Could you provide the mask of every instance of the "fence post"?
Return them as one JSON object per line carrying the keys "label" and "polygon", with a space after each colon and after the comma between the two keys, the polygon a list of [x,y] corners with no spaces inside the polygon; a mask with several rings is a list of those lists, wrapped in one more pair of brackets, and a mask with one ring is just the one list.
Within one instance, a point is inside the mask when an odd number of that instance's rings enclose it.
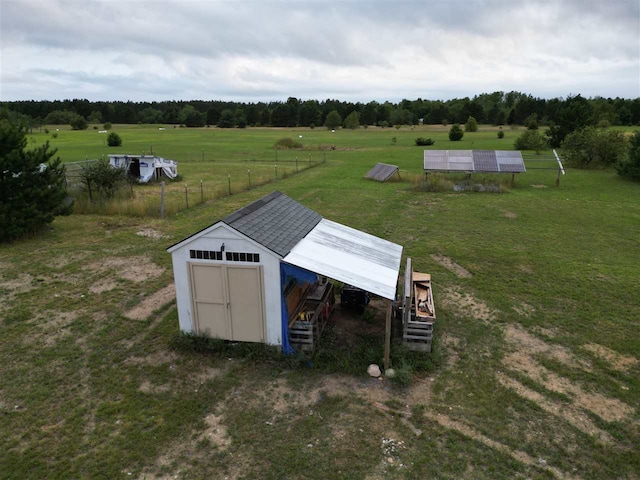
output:
{"label": "fence post", "polygon": [[248,176],[248,184],[250,190],[251,188],[251,174],[250,169],[247,170]]}
{"label": "fence post", "polygon": [[274,165],[275,173],[275,177],[276,181],[278,179],[277,168],[277,164]]}
{"label": "fence post", "polygon": [[203,188],[203,181],[201,178],[200,183],[201,200],[201,203],[204,203]]}
{"label": "fence post", "polygon": [[232,175],[228,174],[228,194],[230,197],[231,193],[231,176]]}
{"label": "fence post", "polygon": [[188,195],[188,187],[186,183],[185,185],[185,192],[186,206],[187,210],[189,208]]}
{"label": "fence post", "polygon": [[161,186],[161,193],[160,212],[160,218],[164,218],[165,197],[165,181],[162,181]]}

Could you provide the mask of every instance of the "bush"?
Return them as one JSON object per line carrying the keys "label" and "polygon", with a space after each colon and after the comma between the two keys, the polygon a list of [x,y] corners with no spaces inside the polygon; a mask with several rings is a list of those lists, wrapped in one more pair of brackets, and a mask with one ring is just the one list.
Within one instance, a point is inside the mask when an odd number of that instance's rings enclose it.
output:
{"label": "bush", "polygon": [[530,130],[537,130],[539,127],[538,118],[536,113],[532,113],[532,114],[528,116],[525,120],[524,124],[527,129]]}
{"label": "bush", "polygon": [[456,123],[456,124],[452,125],[452,126],[449,132],[449,139],[452,141],[458,141],[462,139],[464,135],[464,132],[460,126],[460,125]]}
{"label": "bush", "polygon": [[81,168],[80,178],[83,185],[88,192],[91,199],[93,200],[93,191],[107,199],[113,198],[117,190],[127,182],[127,174],[125,168],[115,168],[111,166],[108,159],[102,159]]}
{"label": "bush", "polygon": [[280,149],[298,149],[303,147],[303,145],[299,142],[295,141],[291,138],[287,137],[286,137],[279,139],[275,144],[275,148]]}
{"label": "bush", "polygon": [[107,138],[107,142],[108,146],[112,147],[121,146],[122,144],[122,140],[120,136],[116,133],[115,132],[111,132],[108,136]]}
{"label": "bush", "polygon": [[497,133],[497,138],[499,139],[503,139],[505,135],[503,130],[501,128]]}
{"label": "bush", "polygon": [[84,130],[88,128],[88,124],[84,117],[77,115],[70,122],[70,124],[73,130]]}
{"label": "bush", "polygon": [[626,159],[619,162],[616,166],[617,171],[619,175],[635,180],[640,180],[640,131],[636,131],[629,142],[629,151]]}
{"label": "bush", "polygon": [[514,143],[514,147],[518,150],[533,150],[539,154],[541,150],[546,149],[548,145],[547,140],[538,130],[526,130],[516,139]]}
{"label": "bush", "polygon": [[432,145],[436,142],[430,138],[419,137],[415,139],[415,142],[416,146],[428,146]]}
{"label": "bush", "polygon": [[473,116],[469,116],[464,128],[465,132],[477,132],[478,128],[478,124],[476,119]]}
{"label": "bush", "polygon": [[112,128],[112,124],[110,122],[106,122],[105,124],[104,122],[103,129],[106,130],[110,130]]}
{"label": "bush", "polygon": [[567,165],[579,168],[601,168],[624,162],[627,155],[627,142],[622,132],[602,130],[592,127],[585,127],[567,135],[562,143],[562,150],[563,156],[566,160]]}

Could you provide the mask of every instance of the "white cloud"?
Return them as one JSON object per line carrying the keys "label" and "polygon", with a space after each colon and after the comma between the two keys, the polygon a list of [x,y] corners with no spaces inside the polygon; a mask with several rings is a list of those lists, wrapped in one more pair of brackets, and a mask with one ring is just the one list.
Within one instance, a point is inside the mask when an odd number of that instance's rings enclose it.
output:
{"label": "white cloud", "polygon": [[123,1],[3,0],[0,4],[0,29],[1,41],[0,96],[1,100],[80,98],[95,100],[161,100],[168,99],[283,100],[290,96],[304,98],[379,101],[421,97],[439,99],[503,90],[516,90],[547,97],[573,94],[640,97],[640,8],[636,0],[585,1],[535,0],[524,2],[495,0],[458,2],[426,1],[305,1]]}

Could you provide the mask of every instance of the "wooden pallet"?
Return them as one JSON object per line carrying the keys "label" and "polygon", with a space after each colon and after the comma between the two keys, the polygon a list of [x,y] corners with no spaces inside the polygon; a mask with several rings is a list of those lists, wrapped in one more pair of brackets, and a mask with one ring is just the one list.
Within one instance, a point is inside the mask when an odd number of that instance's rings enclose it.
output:
{"label": "wooden pallet", "polygon": [[329,284],[325,284],[312,288],[309,295],[298,310],[298,316],[289,321],[289,341],[292,347],[299,351],[312,352],[317,345],[322,330],[333,308],[335,297],[333,285]]}
{"label": "wooden pallet", "polygon": [[418,351],[423,351],[430,352],[433,338],[433,322],[417,321],[409,320],[406,324],[403,330],[403,342],[408,349]]}
{"label": "wooden pallet", "polygon": [[289,328],[289,339],[290,343],[296,350],[307,351],[309,352],[314,350],[319,337],[319,327],[318,322],[314,319],[309,320],[296,320]]}

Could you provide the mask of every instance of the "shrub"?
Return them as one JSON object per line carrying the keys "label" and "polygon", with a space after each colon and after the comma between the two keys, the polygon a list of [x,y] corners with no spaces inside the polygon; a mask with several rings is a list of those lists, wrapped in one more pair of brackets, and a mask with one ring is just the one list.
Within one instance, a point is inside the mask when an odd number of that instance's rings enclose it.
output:
{"label": "shrub", "polygon": [[428,146],[432,145],[436,142],[430,138],[419,137],[415,139],[415,142],[416,146]]}
{"label": "shrub", "polygon": [[458,141],[462,139],[464,135],[464,132],[458,123],[455,124],[451,126],[449,133],[449,139],[452,141]]}
{"label": "shrub", "polygon": [[503,139],[505,135],[503,130],[501,128],[497,133],[497,138],[499,139]]}
{"label": "shrub", "polygon": [[605,167],[623,162],[627,154],[627,142],[622,132],[601,130],[594,127],[585,127],[567,135],[562,143],[562,153],[568,165],[579,168],[600,168]]}
{"label": "shrub", "polygon": [[106,122],[105,124],[104,122],[103,129],[106,130],[110,130],[112,128],[112,124],[110,122]]}
{"label": "shrub", "polygon": [[115,132],[111,132],[108,136],[107,138],[107,142],[108,146],[112,147],[117,146],[121,146],[122,144],[122,140],[120,136],[116,133]]}
{"label": "shrub", "polygon": [[127,182],[127,171],[123,168],[115,168],[111,166],[108,159],[102,159],[82,167],[80,178],[83,185],[88,192],[91,199],[93,200],[93,191],[107,199],[113,198],[117,190]]}
{"label": "shrub", "polygon": [[303,145],[299,142],[295,141],[291,138],[287,137],[286,137],[279,139],[275,144],[275,148],[280,149],[298,149],[303,147]]}
{"label": "shrub", "polygon": [[538,118],[536,113],[532,113],[532,114],[528,116],[525,120],[524,124],[527,129],[530,130],[536,130],[540,127],[539,126]]}
{"label": "shrub", "polygon": [[464,128],[465,132],[477,132],[478,128],[478,124],[476,119],[473,116],[469,116]]}
{"label": "shrub", "polygon": [[622,176],[635,180],[640,180],[640,131],[636,131],[629,142],[629,151],[626,160],[620,161],[616,166],[617,172]]}
{"label": "shrub", "polygon": [[84,117],[80,116],[81,115],[76,115],[70,122],[70,124],[73,130],[84,130],[88,128],[88,124]]}
{"label": "shrub", "polygon": [[514,143],[514,147],[518,150],[533,150],[539,154],[541,150],[547,148],[547,141],[545,137],[537,130],[526,130],[516,139]]}

